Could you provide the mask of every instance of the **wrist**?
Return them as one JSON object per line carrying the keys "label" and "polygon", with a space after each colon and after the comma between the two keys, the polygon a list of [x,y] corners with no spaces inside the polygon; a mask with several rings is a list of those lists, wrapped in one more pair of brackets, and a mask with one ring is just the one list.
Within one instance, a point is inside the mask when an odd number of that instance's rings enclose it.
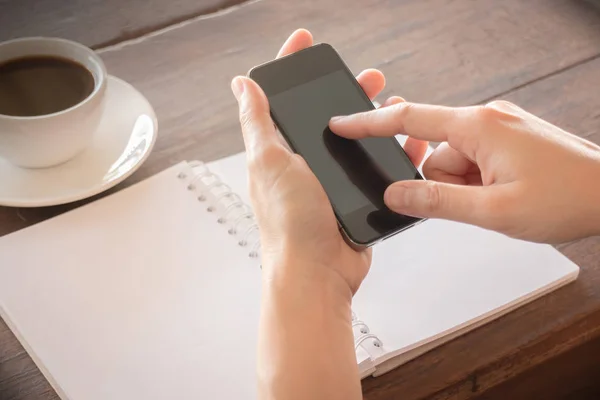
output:
{"label": "wrist", "polygon": [[[360,393],[353,334],[351,323],[351,299],[349,289],[341,277],[336,277],[329,267],[315,265],[303,260],[284,258],[275,261],[272,257],[268,264],[263,264],[263,287],[261,303],[261,317],[258,346],[258,381],[263,397],[276,398],[282,397],[317,398],[331,397],[331,392],[342,398],[350,398],[349,392]],[[315,364],[313,354],[327,354]],[[318,382],[333,383],[330,389],[324,389]]]}
{"label": "wrist", "polygon": [[282,257],[264,257],[262,279],[263,277],[263,290],[275,295],[296,298],[305,302],[308,296],[337,304],[351,304],[352,298],[352,292],[346,281],[342,277],[334,268],[307,260],[284,256]]}

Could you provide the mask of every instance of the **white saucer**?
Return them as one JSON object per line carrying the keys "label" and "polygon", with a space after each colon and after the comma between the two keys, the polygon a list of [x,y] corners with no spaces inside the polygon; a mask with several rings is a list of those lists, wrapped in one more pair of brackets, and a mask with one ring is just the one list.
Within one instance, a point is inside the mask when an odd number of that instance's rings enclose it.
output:
{"label": "white saucer", "polygon": [[105,111],[92,145],[75,158],[61,165],[44,169],[25,169],[17,167],[0,158],[0,205],[19,207],[36,207],[62,204],[86,198],[107,190],[125,179],[141,166],[148,156],[155,142],[157,134],[157,120],[153,109],[144,96],[129,84],[113,76],[109,76],[106,96]]}

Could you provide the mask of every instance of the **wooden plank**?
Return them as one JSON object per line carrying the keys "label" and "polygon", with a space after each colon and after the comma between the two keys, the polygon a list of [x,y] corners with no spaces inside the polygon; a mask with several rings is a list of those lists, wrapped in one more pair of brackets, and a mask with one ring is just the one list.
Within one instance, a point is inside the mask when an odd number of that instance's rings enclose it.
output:
{"label": "wooden plank", "polygon": [[533,399],[556,400],[596,400],[600,398],[600,343],[600,337],[558,357],[545,364],[540,365],[513,379],[504,383],[474,399],[475,400],[528,400]]}
{"label": "wooden plank", "polygon": [[[331,42],[355,71],[377,66],[387,74],[388,87],[382,97],[394,93],[412,100],[456,105],[475,103],[600,54],[600,20],[592,7],[583,3],[565,0],[549,2],[542,0],[521,1],[467,0],[347,0],[344,7],[325,1],[283,2],[264,0],[241,6],[233,12],[197,20],[158,35],[103,50],[101,54],[110,72],[131,82],[147,96],[157,111],[159,122],[159,137],[154,151],[142,169],[118,188],[125,187],[183,159],[202,159],[208,161],[241,151],[243,147],[233,98],[229,90],[230,79],[237,74],[243,74],[252,66],[272,58],[293,27],[305,26],[313,31],[317,41]],[[0,212],[0,236],[60,213],[73,206],[37,209],[7,210]]]}
{"label": "wooden plank", "polygon": [[[332,43],[355,70],[373,66],[381,68],[387,74],[389,87],[384,94],[397,93],[416,101],[451,104],[477,103],[600,54],[598,15],[581,2],[532,0],[527,2],[518,1],[420,0],[402,1],[348,0],[343,7],[316,0],[288,3],[264,0],[240,7],[232,13],[194,21],[167,32],[101,52],[110,72],[126,79],[142,90],[154,105],[159,116],[160,137],[154,152],[143,168],[119,188],[129,185],[183,159],[214,159],[242,150],[234,102],[228,88],[231,77],[273,56],[282,41],[292,28],[302,25],[313,30],[318,40]],[[473,389],[484,390],[597,334],[590,325],[600,326],[600,300],[594,286],[598,287],[600,275],[597,257],[600,244],[592,239],[567,246],[563,250],[584,268],[582,278],[576,283],[424,356],[381,378],[365,381],[366,398],[469,398]],[[577,121],[589,138],[598,140],[593,121],[595,110],[600,109],[600,99],[591,88],[598,87],[598,62],[594,61],[519,90],[508,97],[556,122]],[[5,326],[0,324],[0,393],[11,399],[38,398],[56,398],[45,384],[39,385],[40,375]],[[0,236],[70,209],[71,205],[39,209],[0,209]],[[559,95],[566,99],[568,105],[559,102]],[[524,359],[518,349],[529,356]]]}
{"label": "wooden plank", "polygon": [[172,0],[168,1],[158,0],[73,0],[69,1],[59,0],[0,0],[0,41],[26,36],[55,36],[76,40],[94,48],[101,47],[139,36],[187,19],[214,12],[242,2],[243,0]]}

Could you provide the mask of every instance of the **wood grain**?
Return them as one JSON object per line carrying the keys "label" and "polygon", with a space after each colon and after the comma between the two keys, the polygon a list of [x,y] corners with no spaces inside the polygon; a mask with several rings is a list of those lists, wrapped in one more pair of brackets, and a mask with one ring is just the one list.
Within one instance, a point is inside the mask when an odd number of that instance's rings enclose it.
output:
{"label": "wood grain", "polygon": [[519,400],[541,399],[548,400],[596,400],[600,398],[600,343],[600,337],[555,358],[547,363],[539,365],[514,379],[505,382],[477,397],[473,400],[498,400],[502,399]]}
{"label": "wood grain", "polygon": [[[455,105],[477,103],[501,95],[567,129],[600,143],[598,120],[600,72],[600,15],[587,3],[578,1],[508,0],[501,2],[490,0],[369,0],[282,2],[263,0],[242,6],[231,13],[193,20],[169,31],[100,51],[110,72],[133,83],[151,100],[159,117],[159,139],[154,151],[142,169],[113,192],[155,173],[185,158],[211,160],[243,150],[233,98],[229,91],[229,80],[236,74],[243,74],[252,66],[271,58],[289,32],[300,25],[311,29],[318,40],[332,43],[355,71],[374,66],[386,72],[388,87],[383,95],[400,94],[412,100]],[[563,252],[583,267],[579,281],[442,347],[382,377],[363,382],[367,399],[467,399],[599,335],[600,325],[600,239],[589,239],[561,247]],[[5,325],[0,322],[0,399],[57,398]],[[13,232],[80,204],[36,209],[0,209],[0,235]],[[106,39],[89,37],[83,19],[70,29],[75,39],[100,43]],[[168,3],[151,0],[148,13],[160,13]],[[116,11],[102,14],[109,25]],[[64,9],[46,11],[68,15]],[[106,9],[119,10],[115,2]]]}
{"label": "wood grain", "polygon": [[[382,95],[399,94],[411,100],[456,105],[477,103],[596,56],[600,51],[600,16],[592,6],[577,1],[515,0],[500,2],[492,0],[469,1],[431,0],[347,0],[343,3],[312,0],[300,2],[283,2],[264,0],[241,6],[233,12],[200,19],[144,40],[121,44],[101,51],[109,72],[132,83],[146,95],[157,111],[159,123],[159,136],[155,149],[141,170],[119,187],[123,187],[147,177],[183,159],[213,160],[243,150],[234,98],[229,91],[230,79],[237,74],[243,74],[251,67],[272,58],[290,31],[299,26],[311,28],[317,41],[326,41],[333,44],[356,72],[369,67],[378,67],[386,73],[389,86]],[[6,210],[0,213],[0,236],[62,212],[72,206],[36,209]]]}
{"label": "wood grain", "polygon": [[242,2],[243,0],[131,0],[124,1],[117,0],[0,0],[0,41],[27,36],[53,36],[75,40],[94,48],[100,47],[137,37],[175,23],[223,9]]}

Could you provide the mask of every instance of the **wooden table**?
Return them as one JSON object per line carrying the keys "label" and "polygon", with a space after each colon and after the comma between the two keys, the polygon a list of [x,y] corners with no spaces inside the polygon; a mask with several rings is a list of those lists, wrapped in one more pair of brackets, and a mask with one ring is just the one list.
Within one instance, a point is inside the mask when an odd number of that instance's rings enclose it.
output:
{"label": "wooden table", "polygon": [[[212,160],[243,150],[234,101],[228,87],[231,77],[273,57],[283,40],[296,27],[310,28],[317,40],[333,43],[355,72],[368,67],[380,68],[387,76],[388,85],[381,98],[397,93],[413,101],[458,105],[482,103],[495,98],[505,98],[574,133],[600,143],[600,12],[588,2],[573,0],[399,0],[293,1],[257,0],[235,5],[239,0],[79,0],[70,1],[0,0],[0,40],[27,35],[56,35],[80,41],[98,50],[111,73],[130,82],[145,94],[158,112],[160,134],[156,147],[144,166],[114,192],[184,159]],[[560,250],[583,268],[578,281],[437,349],[380,378],[362,382],[366,399],[467,399],[532,370],[550,365],[555,357],[565,357],[600,338],[600,238],[591,238],[559,246]],[[0,321],[0,399],[54,399],[58,398],[5,324]],[[0,208],[0,235],[8,234],[84,203],[40,209]],[[548,386],[558,386],[549,378]]]}

